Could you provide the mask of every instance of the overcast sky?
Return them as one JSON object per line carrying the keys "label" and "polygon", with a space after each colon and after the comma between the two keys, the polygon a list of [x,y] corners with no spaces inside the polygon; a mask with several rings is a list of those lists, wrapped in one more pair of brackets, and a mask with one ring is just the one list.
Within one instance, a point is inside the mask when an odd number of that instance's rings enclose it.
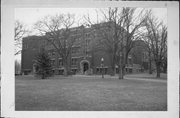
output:
{"label": "overcast sky", "polygon": [[[66,13],[75,14],[75,19],[77,20],[84,16],[82,15],[87,15],[89,12],[90,17],[94,20],[96,20],[96,11],[94,11],[100,9],[98,8],[16,8],[15,11],[15,20],[18,20],[24,23],[29,28],[27,29],[33,30],[32,28],[34,23],[35,23],[43,17],[47,15],[53,15],[61,13],[66,14]],[[167,8],[153,8],[152,10],[154,15],[160,19],[158,20],[162,20],[167,26]],[[15,57],[19,60],[21,56],[19,55]],[[136,10],[138,11],[140,8]],[[34,34],[33,32],[32,34]]]}
{"label": "overcast sky", "polygon": [[[75,14],[77,20],[83,17],[83,15],[87,15],[89,12],[90,17],[95,20],[97,19],[96,16],[96,11],[94,11],[99,9],[97,8],[16,8],[15,11],[15,20],[18,20],[22,22],[28,26],[28,28],[32,29],[33,24],[39,20],[43,17],[47,15],[54,15],[58,13],[64,13],[64,14],[68,13]],[[167,24],[167,9],[165,8],[153,8],[152,10],[154,15],[156,16],[166,24]],[[138,12],[138,9],[137,10]]]}

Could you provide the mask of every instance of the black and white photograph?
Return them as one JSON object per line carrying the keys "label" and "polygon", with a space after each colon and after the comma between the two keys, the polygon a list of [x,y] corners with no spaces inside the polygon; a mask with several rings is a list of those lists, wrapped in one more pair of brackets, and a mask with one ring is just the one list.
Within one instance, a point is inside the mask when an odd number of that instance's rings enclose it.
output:
{"label": "black and white photograph", "polygon": [[15,9],[15,41],[17,48],[15,51],[15,56],[21,55],[20,61],[15,60],[15,71],[17,76],[15,78],[15,110],[63,110],[82,111],[86,110],[95,111],[113,111],[111,110],[120,111],[167,111],[167,8],[158,8],[148,9],[123,7],[123,8],[66,8],[21,8]]}
{"label": "black and white photograph", "polygon": [[[13,87],[12,97],[2,95],[3,101],[6,98],[12,98],[10,105],[4,109],[5,116],[8,116],[6,110],[10,109],[9,113],[15,114],[19,112],[32,113],[38,111],[39,113],[52,112],[62,112],[66,111],[70,113],[82,111],[87,113],[92,112],[113,112],[124,113],[124,111],[138,113],[147,112],[152,113],[157,112],[163,113],[164,117],[173,107],[170,103],[170,98],[178,92],[170,94],[170,90],[175,89],[176,85],[173,87],[170,83],[178,83],[172,80],[172,72],[176,73],[176,68],[170,69],[175,62],[172,62],[173,58],[168,55],[174,55],[178,52],[172,52],[179,44],[175,33],[175,40],[170,42],[172,35],[168,35],[172,28],[169,24],[169,4],[165,3],[164,7],[155,6],[151,7],[120,5],[105,5],[101,7],[93,7],[93,3],[88,7],[53,7],[48,5],[31,7],[27,6],[19,7],[16,4],[11,11],[13,11],[11,24],[13,24],[11,28],[12,34],[11,39],[5,39],[5,34],[1,39],[12,41],[10,44],[12,48],[10,54],[4,54],[2,50],[2,55],[14,57],[10,59],[13,68],[9,77],[14,79],[5,80],[7,69],[2,68],[3,73],[2,78],[2,82],[8,84],[8,81],[12,81],[9,86]],[[176,111],[172,112],[176,118],[179,112],[179,108],[175,108]],[[5,84],[2,84],[2,90],[5,94]],[[5,40],[2,44],[2,48],[7,49],[3,44],[7,44]],[[4,56],[1,64],[5,65]],[[175,75],[174,78],[180,78]],[[176,45],[173,48],[172,44]],[[2,112],[4,107],[1,107]]]}

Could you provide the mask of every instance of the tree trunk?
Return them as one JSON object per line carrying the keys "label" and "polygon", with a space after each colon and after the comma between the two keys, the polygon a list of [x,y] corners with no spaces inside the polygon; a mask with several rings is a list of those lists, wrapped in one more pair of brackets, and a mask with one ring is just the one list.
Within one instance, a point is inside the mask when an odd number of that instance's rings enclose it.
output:
{"label": "tree trunk", "polygon": [[163,73],[167,73],[167,62],[165,62],[163,68]]}
{"label": "tree trunk", "polygon": [[126,63],[126,55],[125,57],[122,53],[122,57],[120,57],[119,64],[119,79],[124,79],[125,71],[124,73],[125,65],[124,63]]}
{"label": "tree trunk", "polygon": [[64,60],[64,76],[68,76],[68,67],[67,60]]}
{"label": "tree trunk", "polygon": [[64,76],[68,76],[67,69],[67,67],[64,67]]}
{"label": "tree trunk", "polygon": [[123,63],[124,61],[123,66],[123,77],[126,73],[125,68],[128,63],[128,52],[126,52],[126,53]]}
{"label": "tree trunk", "polygon": [[151,59],[149,59],[149,74],[152,74],[152,66]]}
{"label": "tree trunk", "polygon": [[112,65],[111,70],[111,76],[115,76],[115,70],[116,72],[115,65]]}
{"label": "tree trunk", "polygon": [[115,59],[114,55],[110,54],[109,53],[109,57],[111,61],[111,70],[110,75],[113,76],[115,75],[115,70],[116,72],[115,65]]}
{"label": "tree trunk", "polygon": [[151,53],[152,52],[148,51],[149,61],[149,74],[152,74],[152,62],[151,57]]}
{"label": "tree trunk", "polygon": [[122,68],[120,68],[119,71],[119,79],[123,79],[123,75]]}
{"label": "tree trunk", "polygon": [[40,78],[45,79],[45,73],[43,71],[42,76],[42,77]]}
{"label": "tree trunk", "polygon": [[122,66],[118,66],[119,68],[119,79],[124,79],[124,67]]}
{"label": "tree trunk", "polygon": [[159,78],[160,78],[160,63],[156,63],[156,67],[157,73],[156,77]]}

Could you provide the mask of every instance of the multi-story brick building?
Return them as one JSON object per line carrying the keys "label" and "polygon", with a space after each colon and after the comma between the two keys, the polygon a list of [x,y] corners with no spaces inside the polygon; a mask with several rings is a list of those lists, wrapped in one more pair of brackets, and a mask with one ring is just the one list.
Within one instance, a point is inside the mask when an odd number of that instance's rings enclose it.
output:
{"label": "multi-story brick building", "polygon": [[[72,50],[68,58],[69,65],[68,65],[71,70],[73,73],[86,74],[86,73],[101,74],[102,70],[101,60],[102,58],[104,59],[103,66],[103,72],[108,75],[111,71],[111,60],[110,60],[108,52],[107,52],[102,48],[98,49],[97,47],[102,46],[98,43],[98,39],[102,37],[97,33],[97,28],[96,30],[95,26],[88,27],[80,26],[82,27],[78,27],[72,28],[70,30],[71,34],[70,32],[72,38],[76,37],[76,41],[73,46]],[[30,36],[28,37],[23,38],[22,57],[22,61],[21,66],[22,64],[22,69],[21,69],[24,74],[30,73],[34,71],[35,71],[34,66],[34,61],[33,61],[35,56],[42,46],[47,50],[49,55],[51,58],[52,62],[53,70],[55,74],[63,74],[64,68],[63,62],[61,56],[60,57],[54,48],[45,38],[45,36]],[[128,63],[126,66],[126,72],[136,72],[141,70],[142,68],[139,63],[134,64],[131,54],[128,58]],[[103,24],[96,24],[98,25],[102,25],[101,28],[102,28],[107,24],[105,23]]]}

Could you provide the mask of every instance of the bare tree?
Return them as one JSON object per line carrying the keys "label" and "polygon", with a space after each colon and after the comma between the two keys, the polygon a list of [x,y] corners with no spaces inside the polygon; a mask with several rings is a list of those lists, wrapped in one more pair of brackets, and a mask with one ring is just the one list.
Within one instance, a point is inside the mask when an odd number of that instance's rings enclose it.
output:
{"label": "bare tree", "polygon": [[[119,45],[122,41],[120,37],[121,34],[125,32],[124,31],[119,25],[122,21],[122,17],[121,19],[118,9],[119,8],[110,8],[106,9],[101,9],[98,11],[96,11],[97,15],[97,20],[96,22],[92,22],[90,17],[89,16],[84,17],[88,24],[89,24],[94,28],[96,33],[93,34],[98,34],[94,37],[96,38],[98,37],[97,41],[98,47],[97,45],[96,49],[102,50],[108,53],[111,64],[111,74],[114,75],[115,73],[115,68],[117,55],[116,54],[119,50]],[[103,16],[102,20],[98,20],[100,14],[102,18]]]}
{"label": "bare tree", "polygon": [[36,23],[35,25],[35,29],[36,29],[41,33],[39,34],[44,35],[46,40],[51,43],[54,48],[59,55],[62,59],[62,60],[64,67],[64,75],[68,75],[69,68],[68,63],[69,65],[68,59],[70,55],[70,53],[72,49],[78,35],[72,35],[70,34],[75,34],[77,33],[77,29],[75,28],[73,29],[72,27],[75,22],[75,18],[73,14],[57,14],[53,16],[49,16],[51,15],[45,17],[41,20]]}
{"label": "bare tree", "polygon": [[118,53],[120,57],[120,64],[121,64],[119,69],[120,69],[119,75],[119,79],[123,79],[123,77],[125,73],[125,66],[127,65],[127,61],[128,59],[129,53],[134,46],[134,41],[139,39],[142,33],[142,31],[140,30],[138,30],[144,26],[145,18],[144,19],[143,14],[144,10],[141,10],[135,17],[135,10],[137,9],[133,8],[123,8],[122,11],[122,15],[123,19],[122,22],[122,26],[120,27],[123,27],[127,33],[124,33],[126,34],[122,36],[123,41],[124,40],[121,44],[121,47],[123,47],[123,50],[121,50],[121,53]]}
{"label": "bare tree", "polygon": [[147,19],[146,24],[147,32],[146,37],[149,44],[149,46],[153,55],[153,59],[154,59],[156,66],[157,75],[155,76],[160,77],[162,63],[163,61],[167,61],[166,56],[167,58],[167,28],[162,22],[158,21],[158,19],[152,15],[152,11],[148,11],[147,15]]}
{"label": "bare tree", "polygon": [[124,74],[125,74],[124,70],[127,63],[127,61],[129,53],[133,47],[133,41],[137,39],[141,33],[138,29],[142,27],[144,24],[144,17],[142,17],[143,10],[139,12],[137,16],[134,16],[134,13],[136,9],[132,8],[124,8],[120,9],[116,8],[109,8],[105,10],[100,10],[101,15],[102,13],[103,19],[101,22],[104,22],[105,25],[106,23],[105,27],[102,27],[102,25],[93,25],[93,24],[88,16],[84,18],[91,24],[91,25],[96,26],[97,31],[101,38],[100,37],[99,44],[100,44],[104,46],[104,50],[109,53],[110,61],[111,59],[111,64],[113,72],[115,71],[115,65],[117,64],[119,68],[120,72],[119,73],[119,79],[123,79]]}
{"label": "bare tree", "polygon": [[152,74],[152,66],[153,58],[152,51],[151,47],[150,42],[149,40],[144,39],[146,44],[146,48],[145,46],[147,53],[148,51],[148,57],[149,61],[148,59],[149,65],[148,63],[149,67],[149,74]]}
{"label": "bare tree", "polygon": [[15,55],[17,55],[21,53],[22,47],[22,39],[26,34],[27,32],[28,34],[28,31],[25,25],[26,24],[24,24],[21,22],[17,20],[15,22],[15,26],[14,31],[15,31],[14,35],[15,45],[16,49],[15,47]]}

